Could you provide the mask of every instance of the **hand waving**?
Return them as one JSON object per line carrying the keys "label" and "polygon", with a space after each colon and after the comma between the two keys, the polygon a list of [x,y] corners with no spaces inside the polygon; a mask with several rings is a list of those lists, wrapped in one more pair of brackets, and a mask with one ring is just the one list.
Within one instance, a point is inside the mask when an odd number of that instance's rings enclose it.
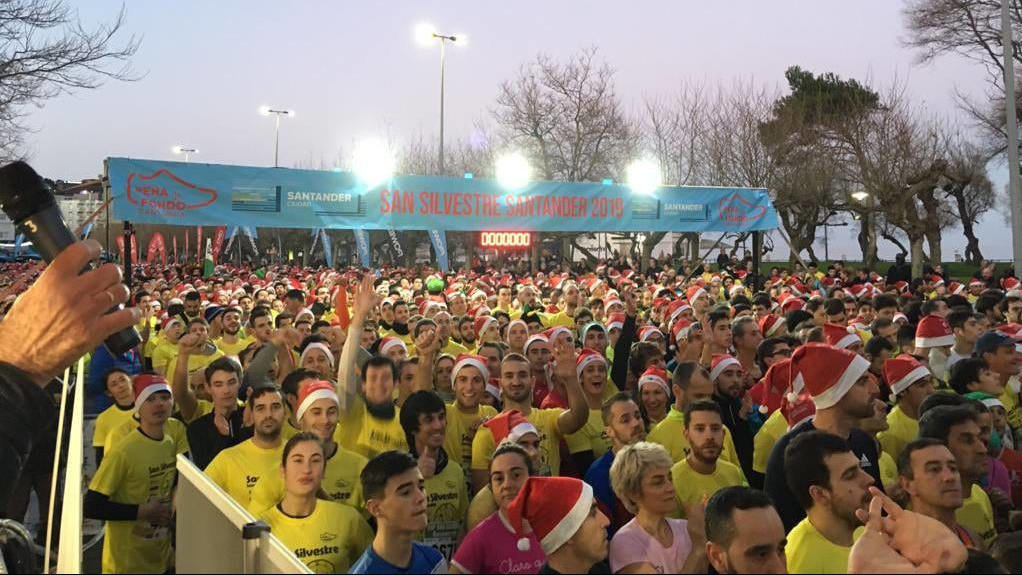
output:
{"label": "hand waving", "polygon": [[356,288],[354,298],[353,315],[357,318],[365,319],[373,308],[378,304],[380,299],[374,288],[374,284],[373,275],[366,273]]}
{"label": "hand waving", "polygon": [[554,374],[563,381],[561,382],[577,378],[576,365],[576,355],[574,345],[571,343],[563,341],[554,342],[553,357],[555,364]]}

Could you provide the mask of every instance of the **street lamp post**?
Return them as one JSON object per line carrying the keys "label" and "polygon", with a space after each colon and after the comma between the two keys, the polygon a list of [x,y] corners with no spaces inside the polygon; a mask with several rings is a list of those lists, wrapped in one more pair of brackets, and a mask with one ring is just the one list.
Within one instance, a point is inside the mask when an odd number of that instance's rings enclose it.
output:
{"label": "street lamp post", "polygon": [[272,114],[275,116],[275,140],[274,163],[274,167],[279,167],[279,139],[280,117],[285,116],[292,118],[295,116],[295,111],[287,109],[275,109],[268,106],[264,106],[260,108],[260,113],[265,116]]}
{"label": "street lamp post", "polygon": [[179,145],[172,148],[173,153],[178,155],[183,154],[185,163],[189,162],[190,154],[196,153],[195,154],[199,153],[199,149]]}
{"label": "street lamp post", "polygon": [[439,40],[440,44],[440,130],[438,160],[438,170],[441,175],[445,172],[444,151],[445,75],[446,44],[448,41],[458,43],[463,47],[466,43],[466,38],[464,34],[456,34],[448,35],[437,32],[431,25],[423,23],[416,26],[415,35],[420,44],[428,45],[434,40]]}

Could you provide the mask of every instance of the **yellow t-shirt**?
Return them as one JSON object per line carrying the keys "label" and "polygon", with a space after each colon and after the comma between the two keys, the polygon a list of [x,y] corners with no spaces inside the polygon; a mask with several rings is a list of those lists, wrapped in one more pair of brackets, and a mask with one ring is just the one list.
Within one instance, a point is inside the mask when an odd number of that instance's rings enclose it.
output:
{"label": "yellow t-shirt", "polygon": [[[113,503],[139,505],[154,501],[171,504],[176,473],[176,452],[174,440],[165,433],[162,439],[154,440],[137,431],[125,438],[105,456],[88,489],[108,496]],[[107,573],[164,573],[171,565],[171,528],[137,520],[107,521],[102,558],[102,572]]]}
{"label": "yellow t-shirt", "polygon": [[[205,369],[211,363],[217,359],[224,356],[223,352],[216,348],[213,352],[208,355],[198,354],[193,354],[188,357],[188,372],[189,382],[192,375],[197,371]],[[177,368],[178,356],[176,350],[174,354],[167,365],[166,379],[171,385]]]}
{"label": "yellow t-shirt", "polygon": [[407,440],[399,419],[399,410],[395,407],[395,416],[390,420],[385,420],[374,417],[368,412],[364,399],[360,396],[356,396],[350,409],[341,414],[334,437],[340,445],[347,449],[360,454],[368,459],[389,450],[408,450]]}
{"label": "yellow t-shirt", "polygon": [[407,348],[411,348],[414,343],[414,339],[410,331],[407,335],[403,335],[399,334],[392,330],[384,330],[380,329],[380,335],[381,339],[387,336],[392,336],[397,338],[404,342]]}
{"label": "yellow t-shirt", "polygon": [[896,462],[886,451],[880,451],[878,461],[881,479],[885,488],[889,489],[899,483],[899,475]]}
{"label": "yellow t-shirt", "polygon": [[574,330],[576,324],[574,316],[568,315],[566,311],[561,311],[557,313],[547,316],[544,321],[544,326],[548,327],[562,326]]}
{"label": "yellow t-shirt", "polygon": [[161,334],[157,339],[152,348],[151,356],[154,369],[162,374],[166,374],[168,366],[171,360],[177,353],[177,344],[168,341]]}
{"label": "yellow t-shirt", "polygon": [[590,409],[588,421],[580,430],[566,436],[565,441],[571,454],[592,450],[594,458],[599,458],[610,449],[610,441],[605,434],[605,428],[602,418],[602,411],[598,409]]}
{"label": "yellow t-shirt", "polygon": [[992,505],[986,492],[977,484],[973,484],[969,498],[964,498],[962,507],[956,510],[955,517],[958,523],[970,529],[982,539],[988,548],[998,535],[994,526]]}
{"label": "yellow t-shirt", "polygon": [[215,339],[214,343],[225,355],[237,357],[241,351],[245,349],[255,341],[255,339],[251,337],[247,338],[241,337],[240,331],[238,340],[232,344],[224,341],[223,337]]}
{"label": "yellow t-shirt", "polygon": [[488,483],[473,497],[469,505],[466,520],[466,531],[470,531],[493,513],[499,509]]}
{"label": "yellow t-shirt", "polygon": [[[165,434],[171,438],[174,442],[177,454],[189,453],[190,449],[186,432],[187,430],[186,425],[178,419],[172,417],[167,420],[164,427]],[[108,454],[125,438],[133,434],[138,429],[138,422],[133,418],[131,418],[111,430],[107,435],[104,447],[104,458]]]}
{"label": "yellow t-shirt", "polygon": [[449,562],[464,530],[464,525],[469,505],[464,469],[455,460],[449,460],[447,466],[438,474],[424,481],[427,500],[427,514],[428,524],[419,541],[436,548]]}
{"label": "yellow t-shirt", "polygon": [[889,454],[895,460],[907,444],[918,437],[919,429],[918,420],[908,417],[897,405],[888,413],[887,418],[889,429],[878,433],[877,437],[884,452]]}
{"label": "yellow t-shirt", "polygon": [[471,429],[472,424],[479,419],[488,419],[497,415],[496,409],[487,405],[480,405],[476,413],[472,414],[462,412],[456,405],[456,401],[446,405],[446,419],[447,423],[445,439],[443,447],[450,459],[459,463],[463,470],[468,469],[471,464],[472,444],[475,434]]}
{"label": "yellow t-shirt", "polygon": [[373,532],[362,516],[350,507],[331,501],[318,500],[312,514],[299,518],[286,515],[275,505],[263,512],[259,517],[271,527],[271,533],[278,539],[315,573],[345,573],[373,541]]}
{"label": "yellow t-shirt", "polygon": [[711,474],[701,474],[691,468],[686,458],[674,464],[671,470],[672,481],[675,488],[676,500],[678,507],[673,517],[680,518],[685,518],[685,506],[699,503],[705,497],[710,496],[720,489],[729,486],[748,486],[746,480],[740,468],[726,461],[718,459],[715,471]]}
{"label": "yellow t-shirt", "polygon": [[[846,547],[834,544],[823,536],[807,518],[803,518],[788,534],[787,544],[785,549],[788,573],[796,574],[801,573],[847,574],[847,567],[851,546]],[[853,540],[857,540],[865,528],[860,526],[853,534]]]}
{"label": "yellow t-shirt", "polygon": [[454,356],[456,359],[458,355],[468,353],[468,348],[465,347],[451,339],[448,339],[448,343],[441,351],[442,354],[448,354]]}
{"label": "yellow t-shirt", "polygon": [[776,443],[788,431],[788,422],[779,408],[771,414],[754,436],[754,448],[752,468],[758,473],[765,474],[769,458]]}
{"label": "yellow t-shirt", "polygon": [[[678,411],[672,406],[667,415],[648,435],[647,441],[658,443],[667,449],[673,461],[678,462],[686,458],[690,450],[689,442],[684,435],[684,418],[683,413]],[[723,448],[720,459],[728,462],[740,468],[740,462],[729,430],[725,425],[724,430]]]}
{"label": "yellow t-shirt", "polygon": [[262,474],[276,471],[279,473],[283,444],[267,449],[259,447],[250,439],[224,450],[217,454],[203,472],[223,489],[242,507],[248,508],[252,490]]}
{"label": "yellow t-shirt", "polygon": [[[361,490],[360,473],[368,461],[365,457],[338,446],[333,456],[327,460],[321,487],[332,500],[360,510],[364,507]],[[283,498],[285,490],[283,479],[280,472],[280,463],[279,459],[272,467],[262,472],[251,490],[251,499],[247,509],[255,515],[277,504]]]}
{"label": "yellow t-shirt", "polygon": [[[542,452],[542,462],[535,475],[552,476],[559,475],[560,465],[560,443],[562,436],[557,424],[558,417],[567,410],[558,408],[532,409],[526,419],[536,427],[540,434],[540,448]],[[496,448],[492,432],[486,426],[481,426],[473,439],[471,470],[488,470],[491,457]]]}
{"label": "yellow t-shirt", "polygon": [[108,436],[115,429],[129,421],[133,421],[134,405],[124,409],[115,403],[103,411],[96,419],[94,430],[92,443],[93,447],[105,447]]}
{"label": "yellow t-shirt", "polygon": [[1022,437],[1022,407],[1019,400],[1020,386],[1020,381],[1018,376],[1012,376],[1008,381],[1004,391],[999,397],[1006,411],[1008,423],[1017,437]]}

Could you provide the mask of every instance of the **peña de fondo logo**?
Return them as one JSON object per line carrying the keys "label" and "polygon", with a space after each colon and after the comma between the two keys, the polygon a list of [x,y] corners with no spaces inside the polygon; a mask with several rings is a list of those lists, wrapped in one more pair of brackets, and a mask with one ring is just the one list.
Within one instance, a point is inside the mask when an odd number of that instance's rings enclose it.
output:
{"label": "pe\u00f1a de fondo logo", "polygon": [[162,168],[150,174],[131,172],[127,178],[125,194],[128,200],[138,206],[139,210],[148,213],[159,213],[163,214],[198,209],[209,205],[216,201],[218,194],[216,189],[198,186],[179,177],[166,168]]}
{"label": "pe\u00f1a de fondo logo", "polygon": [[734,193],[720,200],[718,210],[718,218],[722,223],[727,224],[741,226],[749,224],[763,218],[767,211],[767,207],[755,200],[751,200],[744,197],[740,191],[735,191]]}

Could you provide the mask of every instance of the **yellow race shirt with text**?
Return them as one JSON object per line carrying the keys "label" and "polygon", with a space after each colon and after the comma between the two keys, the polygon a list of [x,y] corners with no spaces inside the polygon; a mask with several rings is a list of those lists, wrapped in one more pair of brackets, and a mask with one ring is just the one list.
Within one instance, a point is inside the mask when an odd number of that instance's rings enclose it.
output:
{"label": "yellow race shirt with text", "polygon": [[399,420],[399,409],[395,408],[395,416],[389,420],[380,419],[373,416],[368,412],[364,399],[356,395],[352,401],[353,405],[346,412],[341,414],[334,437],[340,445],[369,459],[386,451],[395,450],[408,450],[407,440]]}
{"label": "yellow race shirt with text", "polygon": [[424,481],[427,500],[427,527],[418,541],[436,548],[449,561],[462,535],[469,506],[464,470],[457,462],[450,460],[441,472]]}
{"label": "yellow race shirt with text", "polygon": [[358,512],[347,506],[331,501],[317,500],[315,510],[309,515],[301,518],[288,516],[275,505],[258,515],[271,527],[271,533],[278,539],[315,573],[345,573],[373,541],[373,533],[366,521]]}
{"label": "yellow race shirt with text", "polygon": [[252,489],[264,473],[280,473],[283,444],[268,449],[259,447],[250,439],[218,453],[203,472],[243,507],[248,508],[251,498]]}
{"label": "yellow race shirt with text", "polygon": [[[338,446],[334,455],[327,460],[321,487],[332,500],[359,510],[365,507],[361,491],[360,474],[368,461],[365,457]],[[272,467],[263,471],[251,490],[251,498],[248,508],[251,513],[257,514],[279,503],[284,495],[284,483],[280,471],[279,459]]]}
{"label": "yellow race shirt with text", "polygon": [[475,434],[480,427],[476,422],[496,416],[498,412],[492,406],[484,405],[479,405],[476,413],[465,413],[458,408],[456,402],[446,403],[446,416],[447,426],[443,447],[450,459],[459,463],[464,470],[469,469],[471,464],[472,445]]}
{"label": "yellow race shirt with text", "polygon": [[[134,505],[156,502],[171,504],[176,473],[176,450],[174,440],[166,433],[160,441],[153,439],[136,430],[123,439],[106,455],[90,484],[89,489],[108,496],[111,502]],[[104,573],[164,573],[171,565],[171,527],[157,525],[141,520],[107,520],[102,557],[102,569]]]}
{"label": "yellow race shirt with text", "polygon": [[606,436],[602,416],[602,411],[598,409],[590,409],[588,421],[581,429],[565,437],[565,441],[571,454],[592,450],[594,458],[599,458],[610,449],[610,440]]}

